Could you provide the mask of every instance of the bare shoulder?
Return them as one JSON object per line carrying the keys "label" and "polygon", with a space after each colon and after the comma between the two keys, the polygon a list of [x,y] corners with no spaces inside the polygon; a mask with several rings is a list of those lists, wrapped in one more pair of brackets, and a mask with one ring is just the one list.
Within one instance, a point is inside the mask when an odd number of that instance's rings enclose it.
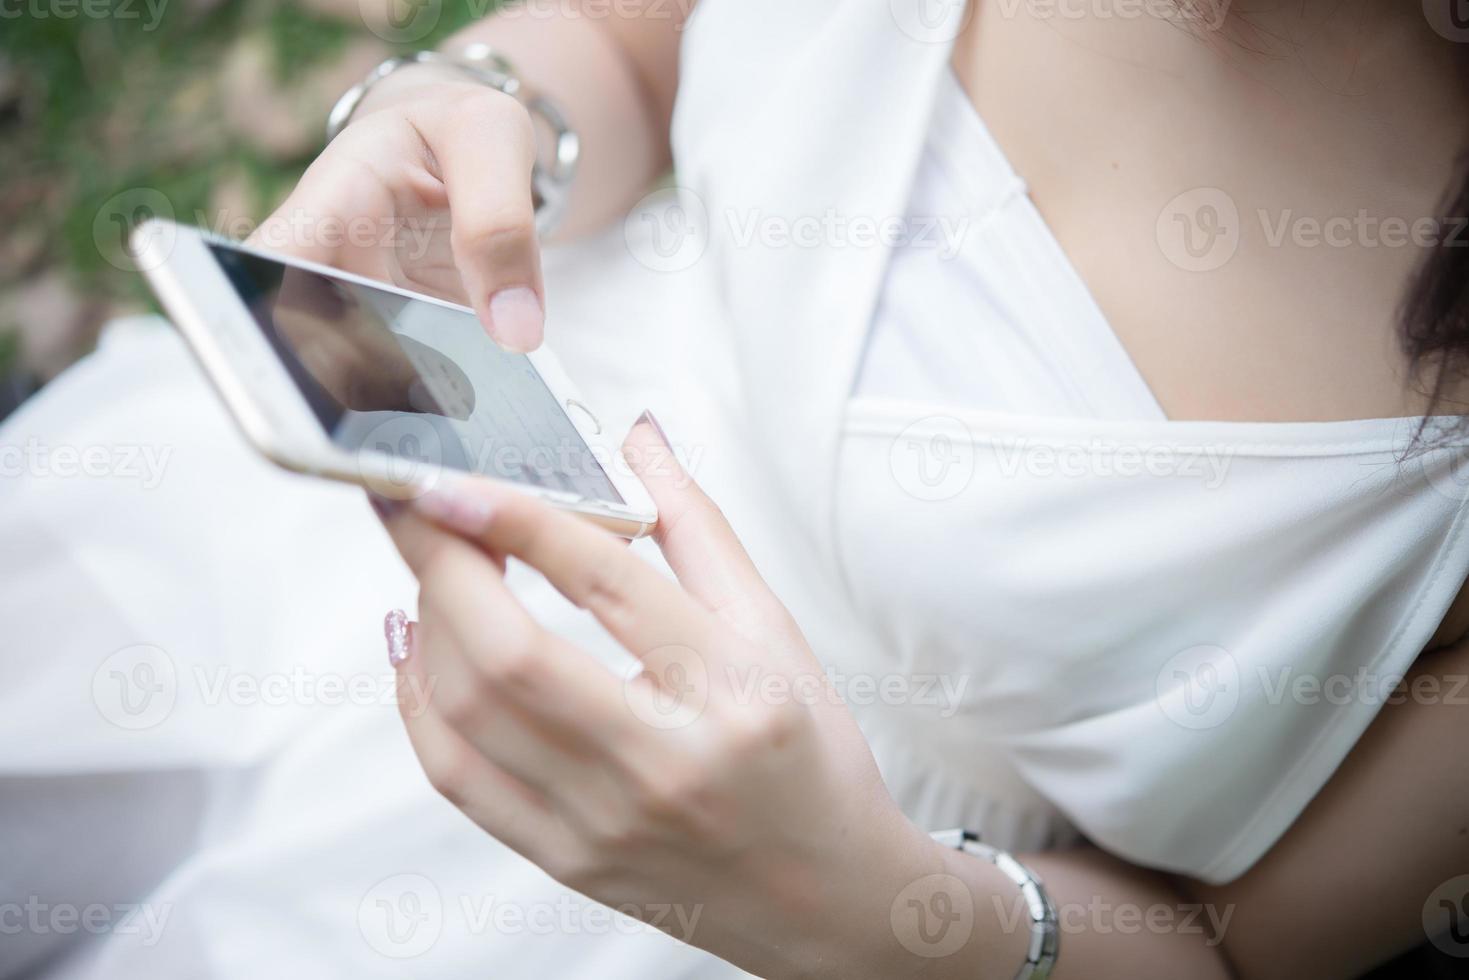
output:
{"label": "bare shoulder", "polygon": [[[1416,5],[1379,5],[1360,29],[1313,23],[1302,14],[1277,23],[1260,21],[1254,41],[1224,30],[1202,35],[1162,20],[1044,16],[1035,4],[1013,9],[978,0],[979,9],[955,53],[955,69],[1058,240],[1169,418],[1265,422],[1412,416],[1429,405],[1412,378],[1399,336],[1400,308],[1416,270],[1443,231],[1434,225],[1469,123],[1469,99],[1463,86],[1465,50],[1430,31]],[[1276,35],[1289,42],[1278,51],[1256,49]]]}

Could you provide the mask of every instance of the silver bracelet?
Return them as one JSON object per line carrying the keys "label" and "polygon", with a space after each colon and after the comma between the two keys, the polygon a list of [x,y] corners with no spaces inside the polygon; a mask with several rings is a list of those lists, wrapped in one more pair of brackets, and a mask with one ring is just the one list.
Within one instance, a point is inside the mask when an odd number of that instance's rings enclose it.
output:
{"label": "silver bracelet", "polygon": [[979,858],[995,866],[1019,887],[1031,918],[1031,935],[1026,959],[1016,975],[1016,980],[1047,980],[1059,955],[1060,933],[1057,911],[1039,876],[1016,860],[1011,854],[981,842],[978,835],[962,828],[932,833],[932,838],[943,845]]}
{"label": "silver bracelet", "polygon": [[552,157],[544,166],[538,158],[533,166],[531,178],[537,232],[544,236],[557,226],[564,215],[580,154],[579,138],[555,104],[539,94],[527,94],[509,61],[484,44],[472,44],[453,55],[427,50],[388,59],[377,66],[367,77],[344,93],[330,111],[327,123],[327,142],[334,140],[348,124],[370,90],[377,84],[403,67],[416,64],[443,66],[461,72],[473,80],[520,100],[529,112],[543,120],[553,136]]}

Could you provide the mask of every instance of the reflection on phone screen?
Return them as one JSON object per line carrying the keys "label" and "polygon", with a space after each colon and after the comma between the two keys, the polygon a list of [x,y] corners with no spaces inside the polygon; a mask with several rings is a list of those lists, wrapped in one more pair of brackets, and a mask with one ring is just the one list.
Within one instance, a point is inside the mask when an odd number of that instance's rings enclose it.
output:
{"label": "reflection on phone screen", "polygon": [[400,459],[414,459],[613,503],[625,502],[527,356],[500,350],[471,314],[290,266],[214,243],[212,251],[333,442],[348,452],[371,450]]}

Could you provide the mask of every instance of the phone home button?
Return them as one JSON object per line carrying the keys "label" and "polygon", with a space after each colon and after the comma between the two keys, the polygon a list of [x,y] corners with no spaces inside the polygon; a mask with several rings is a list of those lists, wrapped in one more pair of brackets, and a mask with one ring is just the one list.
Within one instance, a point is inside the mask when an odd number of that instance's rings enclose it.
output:
{"label": "phone home button", "polygon": [[575,411],[584,416],[589,422],[594,435],[600,435],[602,432],[602,427],[596,415],[584,404],[576,399],[567,399],[564,404],[568,410]]}

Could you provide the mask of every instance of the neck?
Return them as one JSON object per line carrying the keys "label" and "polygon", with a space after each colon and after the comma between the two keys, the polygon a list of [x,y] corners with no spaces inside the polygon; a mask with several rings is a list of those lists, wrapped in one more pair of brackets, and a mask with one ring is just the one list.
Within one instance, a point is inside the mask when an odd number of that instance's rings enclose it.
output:
{"label": "neck", "polygon": [[[1453,70],[1463,61],[1469,26],[1456,27],[1451,16],[1456,0],[1442,0],[1442,19],[1437,23],[1425,13],[1425,4],[1398,0],[1175,0],[1185,12],[1192,6],[1214,11],[1210,42],[1237,63],[1273,74],[1272,69],[1300,72],[1329,89],[1346,93],[1361,92],[1398,81],[1405,71],[1416,75],[1420,69]],[[1227,16],[1218,17],[1221,6],[1227,9]]]}

